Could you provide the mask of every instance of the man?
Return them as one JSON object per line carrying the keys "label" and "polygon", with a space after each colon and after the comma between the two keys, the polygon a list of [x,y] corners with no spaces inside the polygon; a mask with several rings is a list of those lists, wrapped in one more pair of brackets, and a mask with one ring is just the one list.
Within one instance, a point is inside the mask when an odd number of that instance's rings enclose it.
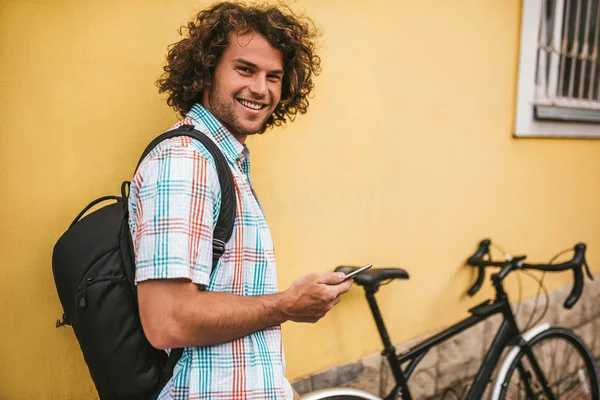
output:
{"label": "man", "polygon": [[286,377],[280,325],[286,321],[316,322],[340,301],[339,296],[349,290],[352,280],[342,282],[343,273],[315,273],[296,279],[288,289],[278,292],[273,247],[270,234],[249,177],[249,152],[244,143],[248,136],[282,124],[308,109],[308,96],[313,88],[312,76],[320,71],[320,59],[314,53],[314,34],[309,20],[298,17],[289,11],[267,6],[248,6],[236,3],[221,3],[202,11],[187,26],[188,35],[170,48],[164,73],[158,83],[161,91],[168,93],[168,103],[185,118],[179,123],[192,124],[215,141],[229,163],[234,179],[237,199],[236,218],[233,235],[212,274],[212,235],[220,207],[221,195],[214,160],[202,145],[194,139],[182,137],[165,140],[145,158],[133,179],[130,200],[130,226],[134,244],[140,315],[145,334],[153,346],[161,349],[186,348],[170,379],[159,399],[290,399],[295,396]]}

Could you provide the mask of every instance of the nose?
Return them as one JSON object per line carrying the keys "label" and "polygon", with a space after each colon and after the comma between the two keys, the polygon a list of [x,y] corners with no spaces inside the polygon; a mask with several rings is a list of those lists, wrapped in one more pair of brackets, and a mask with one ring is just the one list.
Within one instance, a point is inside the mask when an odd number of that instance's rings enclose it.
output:
{"label": "nose", "polygon": [[249,87],[250,92],[258,98],[262,98],[267,96],[268,90],[266,74],[265,76],[260,75],[256,75]]}

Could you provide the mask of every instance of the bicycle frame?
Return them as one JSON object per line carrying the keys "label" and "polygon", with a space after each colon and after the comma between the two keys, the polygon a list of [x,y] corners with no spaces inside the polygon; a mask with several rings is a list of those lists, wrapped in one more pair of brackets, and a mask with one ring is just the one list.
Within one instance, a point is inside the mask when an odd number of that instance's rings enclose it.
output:
{"label": "bicycle frame", "polygon": [[[387,359],[396,382],[396,387],[384,398],[387,400],[398,399],[401,394],[403,400],[412,400],[407,382],[419,362],[423,359],[430,349],[470,328],[496,314],[503,314],[503,320],[467,394],[466,400],[477,400],[482,398],[491,376],[499,361],[503,351],[508,345],[519,345],[526,353],[540,382],[545,386],[546,380],[530,350],[527,342],[523,340],[506,294],[502,287],[501,281],[494,282],[497,294],[493,303],[489,300],[469,310],[472,315],[443,331],[431,337],[398,356],[390,340],[378,306],[375,297],[375,292],[366,290],[366,296],[384,346],[383,354]],[[404,371],[401,366],[408,363]],[[554,397],[550,393],[550,398]]]}

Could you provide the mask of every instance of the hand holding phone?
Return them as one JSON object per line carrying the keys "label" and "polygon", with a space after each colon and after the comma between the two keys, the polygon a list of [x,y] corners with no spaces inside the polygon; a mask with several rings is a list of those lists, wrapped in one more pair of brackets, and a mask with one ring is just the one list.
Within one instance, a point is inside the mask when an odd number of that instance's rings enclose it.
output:
{"label": "hand holding phone", "polygon": [[355,276],[371,268],[372,266],[372,264],[368,264],[364,266],[347,274],[342,281],[343,282],[354,277]]}

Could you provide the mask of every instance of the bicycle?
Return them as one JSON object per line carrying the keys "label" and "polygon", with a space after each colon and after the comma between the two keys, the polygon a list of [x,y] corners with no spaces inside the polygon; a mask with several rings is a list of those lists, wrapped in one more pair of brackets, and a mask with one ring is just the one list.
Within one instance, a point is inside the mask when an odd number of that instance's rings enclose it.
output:
{"label": "bicycle", "polygon": [[[476,252],[467,260],[467,264],[477,268],[479,277],[467,293],[474,295],[481,287],[484,281],[486,268],[497,267],[501,270],[493,274],[491,280],[496,293],[494,299],[490,299],[470,309],[471,316],[398,355],[391,341],[374,295],[382,285],[396,279],[408,279],[410,275],[405,270],[397,268],[373,268],[355,277],[355,283],[363,288],[384,347],[382,354],[387,360],[396,385],[384,400],[413,400],[407,383],[413,371],[429,350],[494,315],[501,314],[503,319],[466,396],[466,400],[478,400],[482,398],[505,349],[511,347],[500,367],[491,394],[492,399],[546,399],[555,400],[578,399],[600,400],[600,390],[597,365],[591,352],[583,340],[571,330],[550,326],[546,323],[523,332],[519,328],[503,285],[503,280],[513,271],[535,270],[549,272],[572,270],[574,274],[574,286],[563,306],[569,310],[580,299],[584,282],[583,267],[589,277],[593,279],[585,258],[586,245],[582,243],[575,245],[573,259],[559,264],[524,264],[525,256],[509,258],[503,261],[493,261],[490,252],[491,240],[482,240]],[[308,393],[300,398],[304,400],[382,400],[381,398],[359,389],[347,388],[330,388]],[[348,273],[358,268],[345,266],[334,269],[341,272]],[[555,362],[558,355],[562,355],[566,365],[557,366]]]}

